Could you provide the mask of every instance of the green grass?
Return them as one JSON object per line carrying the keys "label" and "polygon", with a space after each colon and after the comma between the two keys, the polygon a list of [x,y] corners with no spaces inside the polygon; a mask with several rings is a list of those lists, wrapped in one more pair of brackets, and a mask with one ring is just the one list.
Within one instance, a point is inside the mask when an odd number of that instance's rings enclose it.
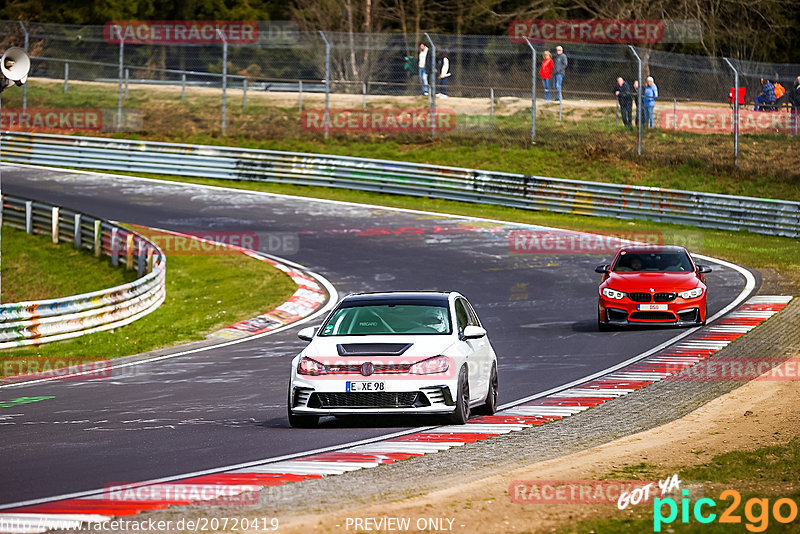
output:
{"label": "green grass", "polygon": [[[746,502],[751,499],[769,499],[770,514],[776,499],[789,498],[797,504],[800,500],[798,485],[800,478],[800,440],[796,438],[784,445],[762,447],[751,451],[731,451],[716,456],[706,463],[698,466],[681,469],[678,476],[682,481],[704,482],[704,497],[713,499],[718,505],[713,511],[718,515],[733,502],[730,497],[721,500],[720,496],[725,489],[737,490],[741,496],[741,503],[732,513],[741,517],[741,525],[720,524],[718,520],[708,524],[699,524],[690,513],[687,525],[681,522],[680,508],[676,520],[670,524],[662,526],[662,532],[698,532],[755,532],[759,526],[768,525],[766,532],[797,532],[800,521],[796,519],[787,525],[781,525],[771,515],[768,524],[759,519],[760,508],[753,507],[754,518],[748,519],[745,513]],[[605,533],[653,532],[653,504],[630,507],[623,512],[613,511],[610,517],[593,520],[585,520],[561,529],[560,532]],[[655,473],[651,466],[645,466],[644,471],[652,480],[665,473]],[[643,472],[636,465],[619,473]],[[700,496],[689,494],[691,504]],[[787,516],[790,510],[784,504],[782,513]],[[662,513],[667,514],[669,510],[664,505]],[[748,524],[755,527],[747,530]],[[706,506],[704,514],[710,510]]]}
{"label": "green grass", "polygon": [[121,285],[136,279],[136,273],[112,266],[108,257],[96,258],[84,251],[75,250],[71,243],[53,244],[49,236],[27,234],[23,231],[8,227],[2,227],[2,302],[7,303],[54,298],[90,292]]}
{"label": "green grass", "polygon": [[[1,353],[2,357],[13,356],[27,358],[63,356],[73,356],[91,360],[99,360],[140,353],[158,348],[204,339],[204,335],[242,319],[249,318],[268,311],[286,300],[294,291],[296,286],[287,275],[268,264],[243,255],[192,255],[167,253],[167,299],[156,311],[131,324],[112,331],[97,333],[71,340],[23,348],[4,349]],[[4,262],[13,262],[4,240]],[[85,271],[85,278],[92,278],[94,271]],[[93,288],[100,289],[107,286],[101,283]]]}
{"label": "green grass", "polygon": [[[730,135],[705,135],[653,129],[644,132],[642,156],[636,154],[636,134],[616,124],[612,108],[566,109],[563,122],[558,121],[552,107],[542,108],[537,116],[537,144],[530,147],[530,111],[522,109],[507,115],[499,104],[494,129],[443,132],[433,141],[427,133],[405,134],[333,134],[326,141],[322,134],[303,131],[297,106],[273,102],[278,97],[254,91],[248,94],[248,109],[240,109],[240,91],[232,91],[229,97],[227,137],[220,136],[220,93],[208,90],[188,89],[186,103],[179,103],[179,88],[149,87],[145,89],[131,86],[124,108],[142,113],[142,130],[116,135],[120,137],[201,144],[233,145],[254,148],[340,154],[567,178],[794,200],[800,200],[800,137],[772,134],[742,135],[740,141],[740,168],[734,169],[732,159],[733,142]],[[67,95],[58,81],[36,80],[29,83],[28,106],[35,107],[116,109],[117,85],[71,82]],[[9,91],[4,100],[12,107],[21,106],[21,91]],[[369,107],[401,107],[392,96],[373,103]],[[476,111],[477,115],[458,115],[458,121],[479,119],[485,111]],[[318,95],[309,96],[305,108],[319,107]],[[332,95],[334,108],[338,96]],[[421,98],[416,105],[424,106]]]}

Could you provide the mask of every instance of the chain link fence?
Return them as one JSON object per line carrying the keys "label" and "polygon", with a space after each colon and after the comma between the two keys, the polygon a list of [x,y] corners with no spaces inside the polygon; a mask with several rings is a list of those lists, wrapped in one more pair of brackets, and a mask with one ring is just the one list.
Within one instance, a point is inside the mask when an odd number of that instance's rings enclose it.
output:
{"label": "chain link fence", "polygon": [[[591,155],[647,156],[658,161],[688,163],[698,159],[714,167],[762,168],[765,158],[779,157],[774,172],[792,173],[797,167],[797,115],[791,112],[787,98],[800,74],[800,65],[776,65],[670,53],[629,45],[563,44],[568,61],[559,102],[554,89],[546,96],[539,70],[546,50],[556,57],[555,44],[514,42],[508,36],[371,34],[297,31],[290,23],[259,23],[257,39],[250,43],[228,42],[223,31],[203,44],[113,42],[104,27],[2,22],[0,28],[1,47],[25,46],[32,58],[32,69],[26,89],[4,92],[2,128],[13,130],[127,132],[178,139],[201,135],[232,135],[250,138],[350,138],[375,140],[428,141],[431,137],[469,144],[484,142],[521,146],[535,145],[580,150]],[[761,91],[761,78],[780,83],[788,92],[766,111],[754,111],[754,99]],[[646,81],[635,90],[633,81],[653,78],[658,91],[651,126],[640,111],[647,106]],[[632,120],[627,126],[627,103],[616,97],[618,76],[624,79],[631,91]],[[420,44],[427,45],[428,92],[420,75]]]}

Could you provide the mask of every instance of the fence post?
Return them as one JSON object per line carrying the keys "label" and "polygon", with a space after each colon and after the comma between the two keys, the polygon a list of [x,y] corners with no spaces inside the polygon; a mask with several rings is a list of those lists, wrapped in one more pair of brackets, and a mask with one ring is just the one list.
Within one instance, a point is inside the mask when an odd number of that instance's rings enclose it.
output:
{"label": "fence post", "polygon": [[367,91],[365,82],[362,82],[362,109],[366,110],[366,97]]}
{"label": "fence post", "polygon": [[734,167],[738,167],[739,128],[739,105],[738,101],[739,77],[738,71],[729,60],[727,57],[722,57],[734,73],[734,80],[733,111],[733,124],[734,146]]}
{"label": "fence post", "polygon": [[325,101],[324,124],[324,134],[325,138],[328,138],[329,132],[329,124],[330,120],[329,109],[330,85],[330,45],[323,31],[321,29],[319,32],[326,46],[325,67]]}
{"label": "fence post", "polygon": [[490,88],[490,117],[494,118],[494,92],[493,88]]}
{"label": "fence post", "polygon": [[80,213],[75,213],[74,216],[73,244],[75,249],[80,249],[82,242],[81,221],[82,217]]}
{"label": "fence post", "polygon": [[[29,33],[25,25],[22,21],[18,21],[24,33],[24,50],[26,54],[29,53]],[[27,82],[23,86],[23,99],[22,108],[24,112],[27,108]]]}
{"label": "fence post", "polygon": [[674,130],[677,130],[677,100],[675,97],[673,100],[673,114]]}
{"label": "fence post", "polygon": [[243,93],[242,104],[242,108],[243,112],[246,109],[247,99],[248,79],[244,77],[243,82]]}
{"label": "fence post", "polygon": [[51,213],[51,235],[53,244],[58,244],[59,240],[59,232],[60,210],[58,206],[53,206]]}
{"label": "fence post", "polygon": [[25,201],[25,228],[27,234],[33,234],[33,218],[32,201]]}
{"label": "fence post", "polygon": [[126,254],[126,270],[133,270],[133,258],[134,254],[133,247],[134,236],[131,232],[126,235],[126,246],[125,250]]}
{"label": "fence post", "polygon": [[298,83],[299,90],[298,93],[298,105],[299,111],[302,111],[303,107],[303,84],[302,80],[299,80]]}
{"label": "fence post", "polygon": [[123,91],[122,87],[123,79],[124,46],[124,39],[120,38],[119,51],[119,70],[118,77],[119,75],[118,88],[118,97],[117,118],[116,131],[119,132],[121,128],[122,118],[122,107]]}
{"label": "fence post", "polygon": [[102,229],[100,220],[94,220],[94,257],[100,257],[102,249]]}
{"label": "fence post", "polygon": [[138,242],[137,261],[137,273],[140,277],[143,274],[146,267],[145,262],[145,247],[144,240],[140,239],[139,238]]}
{"label": "fence post", "polygon": [[643,114],[642,105],[642,87],[643,83],[642,76],[642,63],[641,59],[633,45],[629,45],[629,48],[637,59],[638,65],[638,72],[639,88],[637,91],[637,127],[638,131],[637,152],[638,156],[642,154],[642,118]]}
{"label": "fence post", "polygon": [[182,72],[181,79],[181,86],[182,90],[181,91],[181,97],[180,102],[183,103],[185,99],[186,89],[186,74]]}
{"label": "fence post", "polygon": [[222,105],[221,128],[221,132],[224,137],[226,134],[226,118],[227,104],[226,100],[227,80],[227,66],[228,44],[224,34],[221,29],[217,28],[217,33],[222,41],[223,42],[222,75]]}
{"label": "fence post", "polygon": [[532,89],[531,93],[532,97],[531,126],[531,143],[535,143],[536,125],[536,62],[537,64],[536,55],[536,50],[530,41],[526,36],[525,41],[531,50],[531,71]]}
{"label": "fence post", "polygon": [[110,242],[111,262],[113,266],[119,266],[119,256],[118,235],[118,231],[116,227],[112,228]]}
{"label": "fence post", "polygon": [[129,78],[129,68],[125,68],[125,82],[124,97],[127,101],[128,98]]}
{"label": "fence post", "polygon": [[65,63],[64,72],[64,85],[63,92],[66,94],[68,90],[69,72],[69,63]]}
{"label": "fence post", "polygon": [[435,138],[436,128],[436,52],[436,48],[434,43],[427,32],[424,34],[431,46],[431,67],[432,71],[429,75],[429,84],[431,99],[431,111],[432,115],[431,126],[431,136]]}

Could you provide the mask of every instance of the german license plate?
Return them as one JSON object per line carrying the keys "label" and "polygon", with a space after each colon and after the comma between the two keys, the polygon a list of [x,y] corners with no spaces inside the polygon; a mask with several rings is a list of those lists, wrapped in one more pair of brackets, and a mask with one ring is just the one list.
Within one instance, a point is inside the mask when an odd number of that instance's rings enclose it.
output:
{"label": "german license plate", "polygon": [[366,392],[385,391],[385,382],[371,381],[364,382],[346,381],[346,392]]}
{"label": "german license plate", "polygon": [[636,308],[640,311],[668,311],[668,304],[639,304]]}

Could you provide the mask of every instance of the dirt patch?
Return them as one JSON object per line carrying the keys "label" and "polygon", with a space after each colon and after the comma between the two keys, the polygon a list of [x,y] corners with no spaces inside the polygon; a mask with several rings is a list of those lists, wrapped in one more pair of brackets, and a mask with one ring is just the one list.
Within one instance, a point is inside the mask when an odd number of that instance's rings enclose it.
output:
{"label": "dirt patch", "polygon": [[674,422],[568,456],[523,467],[501,474],[440,489],[424,495],[405,500],[352,508],[335,514],[281,517],[281,532],[345,532],[346,519],[391,517],[411,519],[412,525],[420,518],[443,517],[454,519],[453,530],[467,532],[549,532],[556,528],[568,527],[579,520],[603,517],[611,513],[618,513],[614,505],[564,504],[515,504],[510,501],[509,486],[515,480],[603,480],[611,471],[645,462],[662,470],[661,478],[666,478],[676,472],[679,467],[699,464],[709,460],[715,455],[733,450],[749,450],[768,445],[784,444],[800,435],[800,381],[786,382],[753,382],[714,400]]}

